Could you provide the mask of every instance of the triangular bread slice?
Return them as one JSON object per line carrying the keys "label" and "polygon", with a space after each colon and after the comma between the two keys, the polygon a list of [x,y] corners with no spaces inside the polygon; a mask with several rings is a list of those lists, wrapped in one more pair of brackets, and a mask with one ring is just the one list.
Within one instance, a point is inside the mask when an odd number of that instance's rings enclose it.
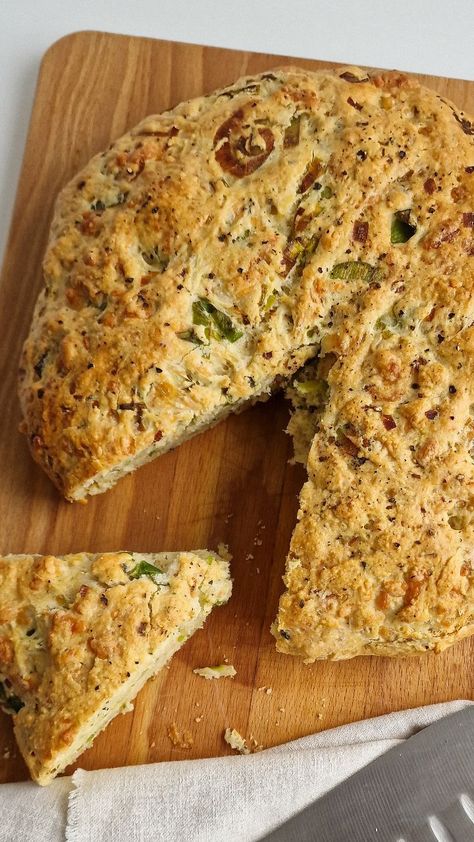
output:
{"label": "triangular bread slice", "polygon": [[[20,394],[25,430],[33,455],[69,500],[105,491],[123,475],[282,384],[313,355],[348,302],[358,291],[382,285],[391,294],[418,277],[420,285],[459,266],[458,256],[468,255],[473,208],[457,178],[472,179],[472,123],[452,105],[400,73],[373,74],[354,68],[318,73],[289,67],[238,80],[234,85],[176,106],[173,110],[147,118],[95,158],[64,188],[57,201],[44,263],[45,286],[39,297],[22,359]],[[413,185],[420,194],[415,206]]]}
{"label": "triangular bread slice", "polygon": [[116,715],[129,709],[130,703],[147,680],[164,666],[185,641],[201,626],[213,607],[227,601],[231,592],[228,563],[216,554],[206,551],[150,554],[124,552],[99,554],[80,553],[66,556],[12,555],[0,558],[0,691],[2,708],[13,714],[15,737],[34,780],[44,786],[78,757]]}

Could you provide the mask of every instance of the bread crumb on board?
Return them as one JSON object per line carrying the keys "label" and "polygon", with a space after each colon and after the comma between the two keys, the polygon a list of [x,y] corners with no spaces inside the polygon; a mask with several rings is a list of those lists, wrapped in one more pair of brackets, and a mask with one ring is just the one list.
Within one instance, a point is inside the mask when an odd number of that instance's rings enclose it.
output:
{"label": "bread crumb on board", "polygon": [[190,731],[187,730],[179,731],[175,722],[173,722],[168,727],[167,732],[168,736],[174,747],[182,749],[188,749],[192,747],[194,743],[194,739]]}
{"label": "bread crumb on board", "polygon": [[263,744],[259,744],[255,737],[251,734],[249,740],[250,738],[250,753],[256,753],[262,751],[264,748]]}
{"label": "bread crumb on board", "polygon": [[228,545],[221,542],[218,545],[217,551],[219,556],[223,559],[228,562],[232,561],[233,557],[229,550]]}
{"label": "bread crumb on board", "polygon": [[226,664],[223,664],[212,667],[207,667],[197,668],[193,670],[193,673],[207,679],[218,679],[224,677],[228,677],[232,678],[236,675],[236,671],[233,665]]}
{"label": "bread crumb on board", "polygon": [[263,745],[260,745],[255,738],[251,734],[248,743],[236,729],[225,728],[224,739],[229,746],[234,750],[243,755],[259,752],[263,749]]}

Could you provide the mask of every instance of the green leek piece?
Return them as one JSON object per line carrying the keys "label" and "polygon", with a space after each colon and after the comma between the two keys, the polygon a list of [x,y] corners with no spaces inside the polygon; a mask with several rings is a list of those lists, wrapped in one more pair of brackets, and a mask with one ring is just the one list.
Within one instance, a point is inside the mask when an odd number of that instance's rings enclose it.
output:
{"label": "green leek piece", "polygon": [[205,326],[209,330],[209,335],[217,339],[225,339],[232,343],[238,340],[244,333],[237,329],[228,315],[219,310],[206,298],[200,298],[192,305],[193,319],[193,324]]}
{"label": "green leek piece", "polygon": [[137,579],[145,575],[152,577],[156,575],[162,575],[163,571],[152,564],[144,560],[140,560],[135,566],[128,574],[130,579]]}
{"label": "green leek piece", "polygon": [[157,245],[149,252],[142,252],[142,258],[151,268],[156,269],[161,272],[165,271],[169,263],[169,257],[163,254]]}
{"label": "green leek piece", "polygon": [[284,134],[284,148],[293,147],[298,145],[300,137],[300,131],[301,115],[295,115],[291,120],[290,124],[286,128]]}
{"label": "green leek piece", "polygon": [[333,191],[331,187],[327,186],[325,186],[321,192],[320,196],[324,199],[328,199],[332,197],[333,195]]}
{"label": "green leek piece", "polygon": [[371,282],[377,280],[381,277],[381,273],[379,269],[365,262],[359,261],[348,261],[342,263],[336,264],[330,272],[330,277],[334,279],[349,280],[362,280],[367,282]]}
{"label": "green leek piece", "polygon": [[192,343],[196,345],[204,345],[205,343],[201,340],[197,334],[193,329],[189,329],[189,330],[178,332],[177,335],[181,340],[186,341]]}
{"label": "green leek piece", "polygon": [[271,309],[276,303],[278,299],[278,291],[274,289],[273,291],[267,298],[264,305],[264,310],[267,311]]}
{"label": "green leek piece", "polygon": [[320,405],[326,402],[329,392],[329,386],[326,380],[322,379],[316,379],[318,380],[293,381],[293,385],[297,392],[299,394],[305,398],[309,404]]}
{"label": "green leek piece", "polygon": [[402,244],[407,242],[416,233],[417,227],[409,222],[410,214],[410,209],[399,211],[394,214],[391,225],[391,244]]}

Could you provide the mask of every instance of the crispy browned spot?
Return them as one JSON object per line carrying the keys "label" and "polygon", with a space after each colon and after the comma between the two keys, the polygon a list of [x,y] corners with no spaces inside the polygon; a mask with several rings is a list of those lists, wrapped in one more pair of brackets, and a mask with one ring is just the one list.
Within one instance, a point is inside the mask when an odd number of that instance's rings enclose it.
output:
{"label": "crispy browned spot", "polygon": [[365,243],[367,239],[369,225],[367,221],[358,220],[354,223],[353,230],[353,240],[358,242]]}
{"label": "crispy browned spot", "polygon": [[0,663],[7,664],[11,663],[13,659],[14,651],[12,642],[7,638],[2,637],[0,640]]}
{"label": "crispy browned spot", "polygon": [[341,78],[348,82],[353,83],[359,83],[368,81],[369,77],[366,75],[360,78],[355,75],[349,71],[346,71],[340,74],[340,79]]}
{"label": "crispy browned spot", "polygon": [[441,224],[441,225],[439,230],[430,237],[429,235],[423,242],[423,247],[426,249],[437,249],[445,243],[451,243],[459,233],[459,227],[454,227],[453,223],[445,222]]}
{"label": "crispy browned spot", "polygon": [[363,106],[352,98],[353,97],[348,97],[347,101],[349,105],[350,105],[357,110],[360,111],[363,109]]}
{"label": "crispy browned spot", "polygon": [[375,601],[376,607],[384,611],[388,609],[390,603],[390,599],[389,595],[386,590],[382,587],[379,592]]}
{"label": "crispy browned spot", "polygon": [[298,189],[298,193],[305,193],[314,183],[322,171],[322,167],[321,163],[318,159],[314,159],[308,166]]}
{"label": "crispy browned spot", "polygon": [[404,600],[404,606],[410,606],[419,597],[424,583],[427,577],[426,572],[416,577],[412,575],[407,577],[406,582],[406,588]]}
{"label": "crispy browned spot", "polygon": [[433,194],[436,188],[436,184],[433,178],[431,177],[424,182],[424,188],[425,192],[429,194]]}
{"label": "crispy browned spot", "polygon": [[[229,119],[225,121],[217,131],[214,138],[214,147],[222,140],[224,141],[215,152],[216,159],[224,171],[228,172],[238,178],[244,177],[251,174],[263,164],[270,154],[274,147],[274,135],[268,127],[257,127],[257,130],[265,145],[264,151],[259,147],[248,147],[246,137],[241,132],[241,124],[244,116],[243,109],[238,109]],[[237,157],[238,152],[240,157]]]}
{"label": "crispy browned spot", "polygon": [[387,431],[394,429],[397,425],[394,419],[391,415],[387,415],[383,414],[382,417],[382,421],[384,426]]}
{"label": "crispy browned spot", "polygon": [[173,137],[177,135],[179,130],[173,125],[168,131],[162,131],[142,130],[138,132],[136,136],[142,136],[163,137]]}
{"label": "crispy browned spot", "polygon": [[467,135],[474,135],[474,125],[466,118],[465,118],[453,111],[455,119],[459,124],[463,132]]}
{"label": "crispy browned spot", "polygon": [[359,452],[359,447],[348,437],[343,433],[339,430],[337,438],[337,444],[343,451],[349,455],[354,457],[358,456]]}

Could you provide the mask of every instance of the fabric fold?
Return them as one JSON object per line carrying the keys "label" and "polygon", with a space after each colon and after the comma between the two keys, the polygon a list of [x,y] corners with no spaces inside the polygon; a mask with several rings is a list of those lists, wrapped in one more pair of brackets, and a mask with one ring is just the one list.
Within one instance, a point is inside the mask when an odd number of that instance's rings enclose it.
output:
{"label": "fabric fold", "polygon": [[71,778],[61,778],[44,790],[30,782],[0,786],[0,839],[5,842],[20,839],[25,842],[144,842],[227,842],[231,838],[239,842],[253,842],[383,753],[437,720],[467,705],[468,701],[456,701],[399,712],[326,731],[248,756],[230,756],[200,760],[176,761],[88,772],[79,768]]}

